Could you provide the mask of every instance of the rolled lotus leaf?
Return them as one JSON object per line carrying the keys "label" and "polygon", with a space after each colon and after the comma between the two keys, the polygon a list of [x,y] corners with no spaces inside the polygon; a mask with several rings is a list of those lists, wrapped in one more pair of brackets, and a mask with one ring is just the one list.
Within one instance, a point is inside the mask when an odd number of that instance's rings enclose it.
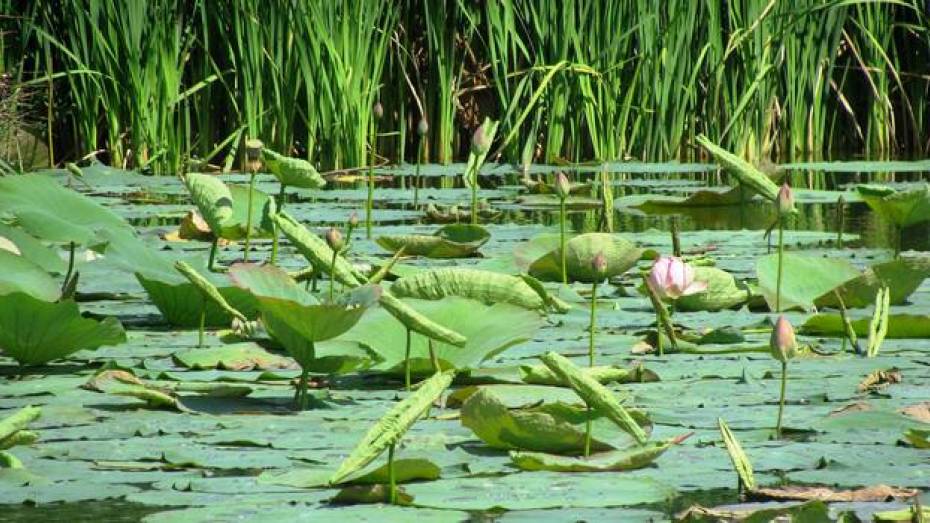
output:
{"label": "rolled lotus leaf", "polygon": [[[324,240],[312,233],[286,213],[282,211],[273,218],[279,229],[306,259],[320,272],[330,275],[333,256],[333,251]],[[337,255],[331,276],[341,283],[351,287],[359,286],[367,279],[355,269],[344,257]]]}
{"label": "rolled lotus leaf", "polygon": [[724,169],[736,176],[741,183],[766,199],[774,202],[777,198],[779,188],[769,177],[745,160],[729,152],[715,144],[703,135],[698,135],[695,140],[709,152]]}
{"label": "rolled lotus leaf", "polygon": [[544,309],[547,303],[522,279],[514,276],[483,270],[456,268],[443,268],[419,273],[397,280],[390,289],[393,296],[437,300],[450,296],[459,296],[476,300],[487,304],[500,303],[509,303],[532,310]]}
{"label": "rolled lotus leaf", "polygon": [[432,258],[457,258],[470,256],[489,240],[491,235],[485,228],[479,225],[465,224],[451,224],[441,228],[432,235],[401,235],[381,236],[376,240],[379,245],[388,251],[395,252],[402,248],[410,255]]}
{"label": "rolled lotus leaf", "polygon": [[379,303],[393,316],[407,328],[413,331],[435,340],[461,347],[465,345],[467,341],[466,337],[431,320],[400,300],[389,294],[385,293],[379,299]]}
{"label": "rolled lotus leaf", "polygon": [[205,278],[191,266],[183,261],[179,260],[175,262],[175,268],[196,287],[206,299],[210,300],[225,312],[242,322],[247,322],[248,320],[245,315],[230,305],[220,292],[219,289]]}
{"label": "rolled lotus leaf", "polygon": [[262,152],[263,160],[267,168],[279,181],[282,185],[301,188],[318,189],[327,185],[325,180],[310,162],[299,158],[293,158],[285,156],[265,148]]}
{"label": "rolled lotus leaf", "polygon": [[580,457],[562,456],[539,452],[511,451],[510,456],[514,465],[521,470],[532,471],[543,470],[561,472],[600,472],[634,470],[647,466],[667,450],[679,442],[679,438],[674,438],[659,442],[649,442],[645,445],[632,448],[596,454],[586,458]]}
{"label": "rolled lotus leaf", "polygon": [[451,384],[454,376],[454,371],[446,371],[434,375],[420,383],[416,391],[390,409],[366,434],[329,480],[330,485],[337,484],[347,477],[368,465],[390,446],[397,443],[415,422],[423,415]]}
{"label": "rolled lotus leaf", "polygon": [[645,444],[648,439],[648,435],[616,398],[614,393],[586,374],[568,359],[551,351],[539,357],[547,367],[560,377],[562,381],[569,384],[588,405],[604,414],[622,429],[630,434],[641,445]]}
{"label": "rolled lotus leaf", "polygon": [[747,286],[739,284],[732,275],[725,271],[715,267],[695,266],[694,271],[694,281],[707,282],[707,290],[679,298],[675,303],[676,308],[683,311],[715,311],[732,308],[747,302],[751,296],[751,291]]}
{"label": "rolled lotus leaf", "polygon": [[[596,366],[582,369],[584,373],[603,384],[612,383],[634,383],[658,381],[658,376],[653,372],[641,366],[626,368],[614,366]],[[520,365],[521,379],[524,383],[555,386],[570,386],[561,380],[559,376],[544,365]]]}
{"label": "rolled lotus leaf", "polygon": [[233,217],[233,197],[228,187],[217,177],[205,174],[189,173],[184,180],[194,203],[213,232],[218,235]]}
{"label": "rolled lotus leaf", "polygon": [[856,188],[862,198],[871,209],[880,215],[890,220],[899,227],[905,227],[930,220],[930,184],[925,183],[917,187],[902,191],[898,191],[890,187],[879,185],[860,185]]}
{"label": "rolled lotus leaf", "polygon": [[752,466],[747,456],[743,450],[740,444],[726,423],[722,418],[718,418],[718,426],[729,456],[736,472],[745,488],[752,491],[755,487],[755,481]]}
{"label": "rolled lotus leaf", "polygon": [[[606,278],[610,278],[624,273],[635,265],[642,255],[642,251],[630,241],[620,236],[606,233],[588,233],[571,238],[566,244],[566,261],[569,280],[588,283],[601,280],[604,276],[598,275],[591,266],[591,261],[601,252],[607,260]],[[530,275],[544,281],[561,281],[561,251],[557,248],[539,258],[531,264],[528,271]]]}
{"label": "rolled lotus leaf", "polygon": [[27,406],[22,408],[13,414],[0,420],[0,441],[1,441],[26,428],[28,424],[40,417],[41,413],[41,407]]}

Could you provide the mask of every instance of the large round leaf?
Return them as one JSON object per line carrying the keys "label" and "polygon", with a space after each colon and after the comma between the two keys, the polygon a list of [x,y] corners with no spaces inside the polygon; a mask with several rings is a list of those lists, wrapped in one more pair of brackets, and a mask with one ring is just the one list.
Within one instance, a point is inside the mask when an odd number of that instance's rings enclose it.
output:
{"label": "large round leaf", "polygon": [[[642,255],[642,251],[631,242],[620,236],[604,233],[588,233],[571,238],[566,244],[566,261],[569,280],[584,282],[591,282],[601,279],[595,272],[591,265],[595,256],[602,252],[607,260],[606,277],[612,277],[622,274],[634,266]],[[529,274],[543,281],[561,281],[561,248],[556,248],[533,262],[529,268]]]}
{"label": "large round leaf", "polygon": [[[930,274],[930,257],[920,257],[905,257],[873,265],[869,267],[858,277],[845,283],[837,290],[841,296],[847,308],[857,308],[868,307],[874,304],[876,294],[881,287],[888,287],[890,292],[890,305],[902,305]],[[815,303],[819,308],[830,307],[837,308],[838,304],[835,294],[831,291],[819,297]]]}
{"label": "large round leaf", "polygon": [[111,317],[98,321],[82,317],[75,301],[68,300],[51,304],[19,292],[0,296],[0,351],[23,364],[41,364],[64,357],[79,350],[97,348],[103,345],[115,345],[126,341],[126,335],[119,321]]}
{"label": "large round leaf", "polygon": [[857,186],[857,190],[869,207],[885,218],[890,220],[899,227],[905,227],[930,220],[930,184],[924,183],[917,187],[899,192],[889,187],[877,185],[863,185]]}
{"label": "large round leaf", "polygon": [[21,256],[0,248],[0,295],[11,294],[15,292],[21,292],[45,301],[54,301],[59,298],[60,290],[53,279],[42,268]]}
{"label": "large round leaf", "polygon": [[228,240],[238,240],[246,237],[248,213],[252,214],[251,221],[251,238],[270,238],[274,229],[272,218],[276,211],[274,198],[263,192],[253,188],[251,211],[248,204],[249,200],[249,190],[248,186],[232,185],[228,187],[233,199],[233,212],[231,217],[221,230],[221,237]]}
{"label": "large round leaf", "polygon": [[302,159],[286,157],[268,149],[263,149],[262,154],[265,165],[268,169],[283,185],[300,188],[317,189],[325,186],[326,182],[310,162]]}
{"label": "large round leaf", "polygon": [[376,240],[380,246],[391,252],[395,252],[404,247],[404,254],[434,258],[456,258],[470,256],[489,240],[491,235],[485,228],[479,225],[465,224],[451,224],[441,228],[432,235],[404,235],[382,236]]}
{"label": "large round leaf", "polygon": [[[434,322],[458,333],[467,339],[462,347],[436,341],[432,342],[442,368],[469,369],[515,345],[528,341],[543,324],[539,313],[504,303],[489,306],[473,300],[453,296],[439,301],[407,299],[403,301]],[[386,372],[398,373],[403,371],[404,365],[407,329],[386,310],[380,307],[367,315],[341,339],[356,341],[370,347],[385,360],[375,367]],[[411,337],[411,369],[414,374],[425,374],[433,372],[429,351],[428,337],[413,333]]]}
{"label": "large round leaf", "polygon": [[[859,271],[844,259],[806,256],[794,253],[784,253],[783,258],[781,296],[780,304],[782,310],[801,309],[806,311],[812,309],[817,298],[837,288],[847,282],[859,276]],[[778,268],[778,254],[772,254],[760,258],[755,264],[760,288],[770,308],[775,309]]]}
{"label": "large round leaf", "polygon": [[679,298],[675,303],[676,308],[685,311],[714,311],[732,308],[748,301],[752,292],[744,285],[738,284],[733,276],[725,271],[714,267],[696,266],[694,270],[694,281],[704,282],[708,285],[706,290],[695,294]]}

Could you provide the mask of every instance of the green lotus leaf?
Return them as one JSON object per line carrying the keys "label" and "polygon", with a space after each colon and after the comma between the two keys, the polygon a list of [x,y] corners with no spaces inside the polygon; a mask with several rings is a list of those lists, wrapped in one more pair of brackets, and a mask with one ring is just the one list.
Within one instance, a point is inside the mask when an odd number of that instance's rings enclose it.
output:
{"label": "green lotus leaf", "polygon": [[750,490],[755,489],[755,480],[752,466],[740,443],[722,418],[718,418],[718,426],[732,464],[739,477],[741,482],[744,487]]}
{"label": "green lotus leaf", "polygon": [[[283,270],[273,266],[260,266],[248,264],[238,264],[230,267],[230,276],[237,285],[250,291],[257,299],[262,321],[270,336],[280,343],[302,367],[312,370],[333,368],[333,364],[320,361],[320,357],[316,352],[316,343],[338,337],[353,327],[362,317],[368,307],[375,303],[380,295],[379,288],[371,286],[361,287],[340,296],[340,300],[334,303],[318,304],[312,296],[301,289]],[[358,358],[359,352],[347,354],[349,358]],[[336,364],[339,369],[343,368],[343,364]]]}
{"label": "green lotus leaf", "polygon": [[695,294],[679,298],[675,303],[677,309],[685,311],[715,311],[732,308],[747,302],[751,296],[751,291],[747,286],[739,284],[732,275],[725,271],[714,267],[694,266],[695,281],[707,282],[707,290]]}
{"label": "green lotus leaf", "polygon": [[233,217],[233,196],[226,184],[216,176],[196,173],[191,173],[186,176],[185,182],[194,203],[214,234],[220,234]]}
{"label": "green lotus leaf", "polygon": [[468,224],[453,224],[444,226],[431,235],[406,235],[382,236],[376,239],[378,245],[391,252],[395,252],[403,248],[406,255],[422,256],[430,258],[456,258],[467,257],[473,254],[490,239],[490,234],[483,226]]}
{"label": "green lotus leaf", "polygon": [[0,237],[5,238],[14,244],[22,257],[34,263],[47,272],[63,274],[67,271],[67,262],[60,257],[57,250],[44,244],[35,237],[18,228],[0,223]]}
{"label": "green lotus leaf", "polygon": [[[282,211],[275,216],[274,220],[280,230],[300,253],[310,262],[314,269],[324,274],[330,274],[332,262],[333,252],[323,239],[312,233],[286,213]],[[339,282],[351,287],[355,287],[360,285],[367,279],[358,271],[342,256],[337,255],[332,276]]]}
{"label": "green lotus leaf", "polygon": [[510,409],[487,387],[479,387],[477,391],[467,397],[461,408],[461,422],[490,447],[505,450],[524,450],[562,454],[580,454],[584,451],[586,423],[590,419],[592,423],[591,451],[600,452],[629,446],[633,441],[626,433],[619,431],[615,425],[596,411],[590,411],[583,406],[558,402],[550,402],[523,408]]}
{"label": "green lotus leaf", "polygon": [[0,419],[0,441],[3,441],[16,433],[25,429],[29,423],[38,419],[41,415],[41,407],[27,406],[6,417]]}
{"label": "green lotus leaf", "polygon": [[[930,257],[903,257],[901,258],[876,264],[869,267],[858,277],[845,283],[837,289],[843,300],[844,304],[847,308],[859,308],[868,307],[874,304],[875,295],[881,287],[886,287],[890,289],[890,305],[903,305],[907,299],[921,284],[930,274]],[[815,303],[818,308],[830,307],[837,308],[838,302],[834,293],[830,291],[816,299]]]}
{"label": "green lotus leaf", "polygon": [[65,357],[79,350],[92,350],[104,345],[116,345],[126,341],[126,336],[122,326],[116,318],[110,317],[100,321],[83,317],[74,301],[68,300],[52,303],[40,300],[24,293],[15,292],[0,297],[0,351],[22,364],[42,364]]}
{"label": "green lotus leaf", "polygon": [[[890,339],[905,339],[909,338],[918,339],[930,338],[930,315],[899,313],[895,314],[889,314],[888,319],[886,337]],[[809,317],[798,331],[808,335],[841,335],[845,334],[845,328],[840,314],[821,313]],[[869,333],[870,317],[852,320],[851,324],[857,335],[866,337]]]}
{"label": "green lotus leaf", "polygon": [[97,392],[137,398],[153,408],[166,408],[183,412],[191,411],[173,394],[169,390],[157,387],[138,378],[130,372],[122,370],[103,370],[90,378],[81,388]]}
{"label": "green lotus leaf", "polygon": [[208,301],[213,303],[222,310],[231,316],[243,322],[247,322],[247,318],[239,311],[230,305],[216,286],[215,286],[195,269],[184,261],[179,260],[175,264],[175,268],[193,285],[199,290],[203,298]]}
{"label": "green lotus leaf", "polygon": [[615,396],[613,392],[588,375],[566,358],[554,352],[550,351],[540,357],[543,363],[564,382],[569,384],[588,405],[607,417],[623,430],[629,433],[639,445],[645,444],[649,435],[643,430],[639,423],[620,402]]}
{"label": "green lotus leaf", "polygon": [[24,293],[41,300],[50,302],[58,299],[60,295],[60,289],[52,277],[39,266],[25,258],[5,250],[0,250],[0,295],[4,295],[19,292]]}
{"label": "green lotus leaf", "polygon": [[[249,207],[249,190],[248,186],[232,185],[228,188],[233,199],[233,214],[221,231],[221,237],[228,240],[239,240],[246,237]],[[274,229],[272,218],[276,212],[275,202],[272,196],[253,188],[251,214],[252,238],[270,238]]]}
{"label": "green lotus leaf", "polygon": [[327,185],[325,180],[310,162],[299,158],[293,158],[282,155],[266,148],[262,152],[262,159],[267,168],[279,181],[282,185],[300,188],[313,189],[318,189]]}
{"label": "green lotus leaf", "polygon": [[386,449],[400,441],[409,428],[421,417],[452,383],[454,371],[437,373],[420,383],[417,390],[392,407],[366,434],[329,480],[329,484],[338,484],[357,471],[362,469],[377,458]]}
{"label": "green lotus leaf", "polygon": [[[639,383],[659,381],[658,376],[652,371],[640,366],[629,368],[613,366],[596,366],[582,369],[584,373],[603,384],[614,383]],[[557,386],[570,386],[544,365],[520,365],[521,380],[526,383],[531,384]]]}
{"label": "green lotus leaf", "polygon": [[[460,346],[440,341],[434,341],[434,350],[442,368],[469,369],[513,346],[528,341],[541,326],[543,320],[538,313],[500,302],[491,306],[469,299],[454,296],[438,301],[406,299],[400,301],[436,324],[453,331],[467,340]],[[396,319],[389,310],[383,308],[372,311],[341,339],[357,341],[369,347],[384,359],[375,369],[393,373],[403,372],[406,342],[407,327]],[[413,334],[411,338],[410,364],[413,375],[424,375],[434,372],[429,355],[429,344],[427,335]]]}
{"label": "green lotus leaf", "polygon": [[909,443],[916,448],[925,449],[930,449],[930,429],[915,428],[908,429],[904,436]]}
{"label": "green lotus leaf", "polygon": [[891,221],[898,227],[905,227],[930,220],[930,184],[925,183],[907,190],[899,191],[889,187],[878,185],[860,185],[856,188],[862,198],[871,209],[883,217]]}
{"label": "green lotus leaf", "polygon": [[[591,262],[597,254],[603,253],[607,260],[606,277],[613,277],[622,274],[634,266],[642,255],[642,251],[631,242],[620,236],[604,233],[589,233],[573,237],[566,244],[566,259],[568,276],[570,280],[590,283],[600,278],[591,267]],[[561,281],[561,250],[556,248],[533,262],[529,268],[529,275],[544,281]]]}
{"label": "green lotus leaf", "polygon": [[113,212],[87,197],[63,186],[50,177],[36,174],[0,177],[0,210],[13,216],[15,224],[33,236],[45,241],[60,242],[73,242],[86,245],[94,243],[99,229],[131,231],[129,224]]}
{"label": "green lotus leaf", "polygon": [[707,150],[722,167],[737,178],[743,185],[770,201],[776,201],[779,188],[770,178],[748,162],[716,145],[703,135],[696,136],[696,141]]}
{"label": "green lotus leaf", "polygon": [[458,333],[439,324],[415,310],[411,306],[389,294],[383,294],[379,300],[380,305],[386,310],[406,328],[412,331],[437,341],[461,347],[467,342],[466,338]]}
{"label": "green lotus leaf", "polygon": [[293,368],[295,362],[285,357],[271,353],[254,343],[235,343],[218,347],[192,349],[174,353],[171,358],[179,365],[195,370],[210,369],[223,369],[237,371],[244,371],[256,369],[267,370]]}
{"label": "green lotus leaf", "polygon": [[[301,468],[282,472],[276,471],[265,471],[258,478],[258,483],[263,484],[281,485],[302,488],[314,488],[325,487],[329,485],[329,480],[335,469],[321,467],[317,468]],[[440,478],[441,474],[440,467],[428,459],[418,458],[401,458],[394,461],[395,482],[400,483],[406,483],[414,481],[432,481]],[[358,484],[362,485],[379,484],[385,484],[389,482],[388,464],[375,467],[366,467],[371,470],[361,470],[341,481],[340,484]]]}
{"label": "green lotus leaf", "polygon": [[677,437],[659,442],[649,442],[642,446],[637,446],[629,449],[617,450],[595,454],[589,457],[578,457],[562,456],[538,452],[514,451],[510,452],[512,462],[518,469],[530,471],[546,470],[560,472],[600,472],[634,470],[647,466],[678,442]]}
{"label": "green lotus leaf", "polygon": [[[815,257],[789,252],[783,254],[783,275],[780,306],[782,310],[799,309],[806,311],[813,309],[816,299],[859,276],[859,271],[846,260],[838,258]],[[774,310],[778,268],[778,254],[771,254],[758,259],[756,263],[756,269],[760,289],[770,308]]]}
{"label": "green lotus leaf", "polygon": [[507,303],[534,310],[540,310],[546,307],[545,301],[524,281],[517,277],[489,271],[459,268],[444,268],[419,272],[413,275],[399,279],[393,285],[390,292],[395,296],[435,300],[439,300],[449,296],[457,296],[473,299],[487,304],[500,303]]}

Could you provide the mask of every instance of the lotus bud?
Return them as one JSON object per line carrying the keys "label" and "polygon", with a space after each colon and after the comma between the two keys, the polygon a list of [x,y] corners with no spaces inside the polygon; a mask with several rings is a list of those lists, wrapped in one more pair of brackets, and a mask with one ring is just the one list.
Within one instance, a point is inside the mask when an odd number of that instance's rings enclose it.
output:
{"label": "lotus bud", "polygon": [[592,269],[598,277],[600,279],[606,278],[607,274],[607,260],[603,252],[599,252],[592,260],[591,265]]}
{"label": "lotus bud", "polygon": [[556,177],[555,190],[556,193],[560,199],[564,199],[568,197],[570,193],[570,183],[566,175],[562,172],[558,172]]}
{"label": "lotus bud", "polygon": [[380,119],[383,117],[384,113],[384,109],[380,101],[379,101],[374,104],[372,111],[373,114],[376,119]]}
{"label": "lotus bud", "polygon": [[343,236],[339,230],[335,228],[330,228],[327,232],[325,236],[326,241],[330,248],[335,252],[340,252],[343,248],[345,243]]}
{"label": "lotus bud", "polygon": [[350,216],[348,221],[349,229],[353,229],[357,228],[359,224],[359,220],[358,215],[357,213],[353,211]]}
{"label": "lotus bud", "polygon": [[707,282],[695,281],[695,269],[680,258],[663,256],[656,261],[650,272],[647,282],[660,298],[671,300],[705,291],[707,287]]}
{"label": "lotus bud", "polygon": [[250,139],[245,142],[245,155],[247,167],[253,173],[258,171],[261,167],[261,161],[262,151],[264,147],[263,142],[257,139]]}
{"label": "lotus bud", "polygon": [[795,356],[797,348],[797,344],[793,327],[787,319],[783,316],[779,316],[772,331],[770,342],[770,347],[771,355],[777,360],[784,363]]}
{"label": "lotus bud", "polygon": [[784,183],[779,190],[777,197],[777,205],[779,214],[784,216],[794,211],[794,198],[793,193],[790,187],[787,183]]}
{"label": "lotus bud", "polygon": [[471,148],[471,152],[476,155],[486,154],[490,148],[490,140],[483,125],[476,129],[472,137]]}
{"label": "lotus bud", "polygon": [[428,123],[425,116],[420,119],[420,120],[417,126],[417,132],[418,136],[422,137],[426,135],[428,131],[429,127]]}

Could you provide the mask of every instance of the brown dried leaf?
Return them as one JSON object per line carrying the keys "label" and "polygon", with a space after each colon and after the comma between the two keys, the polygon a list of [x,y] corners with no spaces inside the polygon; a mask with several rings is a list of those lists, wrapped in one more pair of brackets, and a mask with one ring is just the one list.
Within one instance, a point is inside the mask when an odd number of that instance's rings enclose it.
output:
{"label": "brown dried leaf", "polygon": [[831,411],[828,415],[828,417],[832,417],[844,415],[851,413],[869,411],[874,408],[869,403],[862,401],[848,404],[837,408]]}
{"label": "brown dried leaf", "polygon": [[880,369],[871,373],[858,385],[857,390],[860,392],[868,392],[881,390],[892,384],[901,383],[903,378],[900,369],[894,367],[886,369]]}
{"label": "brown dried leaf", "polygon": [[885,485],[877,485],[853,490],[836,490],[821,486],[795,486],[759,488],[747,492],[747,498],[755,500],[797,500],[802,501],[817,500],[827,502],[881,502],[909,500],[920,492],[916,489],[897,488]]}
{"label": "brown dried leaf", "polygon": [[930,401],[927,401],[904,407],[898,411],[905,415],[925,423],[930,423]]}

